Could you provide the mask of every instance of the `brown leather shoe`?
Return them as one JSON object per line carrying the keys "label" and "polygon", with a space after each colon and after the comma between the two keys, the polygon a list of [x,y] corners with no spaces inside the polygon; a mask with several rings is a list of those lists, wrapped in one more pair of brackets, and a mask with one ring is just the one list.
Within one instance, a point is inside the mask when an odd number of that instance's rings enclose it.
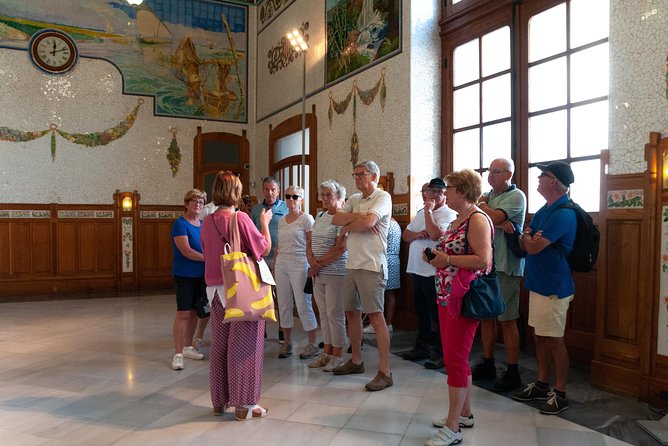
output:
{"label": "brown leather shoe", "polygon": [[364,363],[356,364],[350,359],[345,363],[333,369],[332,373],[336,375],[340,375],[355,374],[364,373],[365,369],[364,368]]}
{"label": "brown leather shoe", "polygon": [[382,390],[393,385],[392,373],[388,376],[380,371],[379,370],[377,374],[373,380],[366,384],[365,388],[369,391],[377,391]]}

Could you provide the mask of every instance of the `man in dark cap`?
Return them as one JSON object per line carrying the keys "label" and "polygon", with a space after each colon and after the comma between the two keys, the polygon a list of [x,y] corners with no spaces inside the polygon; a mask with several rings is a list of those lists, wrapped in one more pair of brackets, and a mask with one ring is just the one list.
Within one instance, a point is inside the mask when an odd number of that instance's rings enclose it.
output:
{"label": "man in dark cap", "polygon": [[442,178],[437,177],[422,186],[421,192],[424,205],[417,213],[415,217],[407,226],[402,235],[402,240],[410,245],[406,272],[412,275],[415,309],[418,322],[418,333],[413,349],[402,354],[403,359],[415,361],[421,359],[428,359],[425,363],[425,368],[436,369],[443,367],[442,351],[436,300],[435,277],[435,270],[433,266],[422,260],[422,254],[426,247],[434,248],[447,227],[456,217],[456,213],[447,206],[445,193],[446,185]]}
{"label": "man in dark cap", "polygon": [[[569,165],[561,160],[544,165],[536,165],[541,171],[537,191],[546,199],[546,203],[536,214],[520,238],[520,246],[528,252],[525,265],[524,285],[530,292],[528,324],[534,328],[534,336],[538,366],[538,376],[536,382],[527,385],[524,390],[513,395],[514,399],[522,401],[546,401],[539,407],[542,414],[557,414],[568,408],[568,400],[565,393],[569,368],[569,359],[564,337],[565,326],[568,307],[574,296],[574,283],[566,256],[573,248],[577,227],[576,214],[570,209],[560,207],[569,201],[567,194],[570,186],[574,181],[574,175]],[[549,386],[550,370],[553,366],[555,373],[555,384],[552,392]]]}

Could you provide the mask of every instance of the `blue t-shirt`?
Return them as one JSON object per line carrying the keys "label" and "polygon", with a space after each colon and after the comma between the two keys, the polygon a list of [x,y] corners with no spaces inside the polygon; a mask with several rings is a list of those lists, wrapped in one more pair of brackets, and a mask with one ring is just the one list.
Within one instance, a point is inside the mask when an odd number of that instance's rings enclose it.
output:
{"label": "blue t-shirt", "polygon": [[171,234],[174,257],[172,267],[172,272],[173,276],[200,278],[204,278],[204,262],[196,261],[186,258],[177,247],[174,241],[174,237],[181,236],[187,236],[189,245],[194,251],[202,252],[200,237],[200,232],[201,226],[195,226],[190,223],[183,217],[179,217],[173,224]]}
{"label": "blue t-shirt", "polygon": [[524,287],[529,290],[545,296],[555,295],[559,298],[567,297],[575,293],[573,277],[565,256],[561,250],[553,244],[560,242],[567,255],[572,250],[577,228],[577,221],[574,211],[570,209],[559,209],[559,206],[568,202],[568,197],[565,195],[551,205],[544,205],[535,215],[529,225],[533,232],[543,229],[543,237],[553,243],[536,254],[531,254],[526,257]]}
{"label": "blue t-shirt", "polygon": [[[273,262],[274,253],[278,238],[278,221],[289,212],[286,203],[279,199],[277,199],[271,208],[273,214],[269,226],[270,237],[272,242],[271,252],[263,258],[269,262]],[[251,217],[258,230],[261,231],[260,217],[262,209],[270,209],[264,204],[264,200],[254,206],[251,211]]]}

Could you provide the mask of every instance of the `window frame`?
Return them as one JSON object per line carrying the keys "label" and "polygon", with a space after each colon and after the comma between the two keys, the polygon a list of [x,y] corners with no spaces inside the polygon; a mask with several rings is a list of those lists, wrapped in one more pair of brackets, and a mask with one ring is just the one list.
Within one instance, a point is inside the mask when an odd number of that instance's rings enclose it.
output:
{"label": "window frame", "polygon": [[[511,156],[516,165],[514,181],[518,187],[530,194],[537,192],[528,190],[529,184],[529,172],[538,162],[529,163],[529,117],[557,110],[567,110],[570,117],[570,111],[577,106],[609,99],[609,95],[577,102],[570,102],[570,85],[568,85],[569,96],[565,105],[529,113],[529,68],[543,61],[574,54],[587,48],[609,41],[609,37],[580,46],[575,50],[569,47],[563,52],[529,64],[529,29],[528,22],[531,17],[567,1],[565,0],[526,0],[520,3],[510,0],[499,0],[493,9],[487,0],[464,0],[452,6],[451,0],[444,0],[444,18],[441,24],[441,40],[443,59],[442,82],[442,108],[441,169],[443,173],[452,171],[454,164],[454,94],[452,65],[454,58],[454,51],[458,46],[505,26],[510,26],[511,64]],[[601,155],[572,156],[570,142],[570,118],[567,122],[567,149],[565,162],[573,162],[600,159]],[[481,166],[475,170],[483,174],[488,166]],[[482,120],[479,124],[465,127],[469,129],[482,127]],[[483,164],[483,148],[481,143],[480,148],[481,164]],[[489,76],[482,76],[475,82],[480,82]],[[570,22],[567,31],[570,35]]]}

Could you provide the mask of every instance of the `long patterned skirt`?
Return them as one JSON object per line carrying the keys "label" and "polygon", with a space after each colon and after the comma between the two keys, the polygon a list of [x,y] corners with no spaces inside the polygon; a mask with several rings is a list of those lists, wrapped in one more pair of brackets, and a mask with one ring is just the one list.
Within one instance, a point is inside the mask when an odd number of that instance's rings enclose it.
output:
{"label": "long patterned skirt", "polygon": [[256,404],[260,398],[263,368],[265,322],[239,322],[223,323],[225,310],[216,294],[212,302],[210,322],[211,330],[210,375],[211,398],[214,407],[237,406]]}

